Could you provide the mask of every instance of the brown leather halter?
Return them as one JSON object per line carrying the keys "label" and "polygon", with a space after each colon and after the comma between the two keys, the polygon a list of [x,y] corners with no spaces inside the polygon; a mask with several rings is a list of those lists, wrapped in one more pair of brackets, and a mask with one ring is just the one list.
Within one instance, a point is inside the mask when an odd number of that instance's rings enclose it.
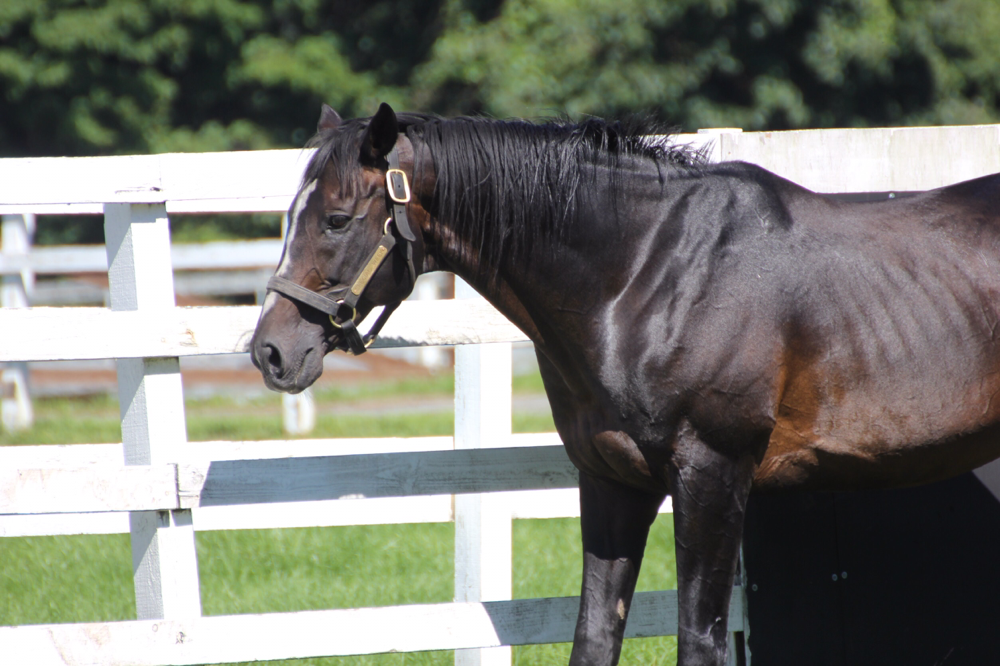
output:
{"label": "brown leather halter", "polygon": [[416,241],[416,236],[410,225],[405,205],[411,200],[411,192],[406,174],[400,169],[398,150],[394,147],[387,156],[389,167],[386,173],[387,209],[392,212],[385,223],[383,236],[360,272],[349,286],[337,287],[322,294],[305,288],[289,280],[273,275],[267,285],[267,291],[275,291],[291,299],[328,314],[331,324],[342,333],[347,346],[346,351],[354,356],[364,353],[374,340],[394,310],[400,305],[401,301],[387,304],[368,333],[362,336],[356,326],[357,304],[364,293],[371,279],[397,245],[397,240],[391,229],[394,225],[402,240],[400,247],[408,266],[412,290],[417,274],[413,258],[413,245]]}

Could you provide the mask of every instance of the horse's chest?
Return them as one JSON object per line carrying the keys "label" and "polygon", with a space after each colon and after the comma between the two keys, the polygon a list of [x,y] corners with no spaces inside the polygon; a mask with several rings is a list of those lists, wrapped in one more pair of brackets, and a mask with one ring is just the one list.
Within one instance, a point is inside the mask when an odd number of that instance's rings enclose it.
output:
{"label": "horse's chest", "polygon": [[613,479],[625,484],[658,493],[666,491],[665,473],[668,456],[667,437],[649,435],[656,429],[650,416],[625,398],[616,399],[610,395],[599,401],[590,396],[585,399],[569,399],[560,395],[553,403],[553,413],[559,432],[571,461],[582,471],[593,476]]}

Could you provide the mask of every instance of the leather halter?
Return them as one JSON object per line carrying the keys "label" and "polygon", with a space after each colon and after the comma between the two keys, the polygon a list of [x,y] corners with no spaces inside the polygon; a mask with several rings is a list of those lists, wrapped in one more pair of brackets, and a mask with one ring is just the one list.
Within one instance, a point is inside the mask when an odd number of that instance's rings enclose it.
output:
{"label": "leather halter", "polygon": [[408,266],[412,290],[417,274],[413,258],[413,244],[417,238],[410,224],[405,206],[411,200],[411,193],[406,174],[400,169],[397,149],[395,145],[387,156],[389,167],[386,173],[387,210],[392,211],[385,223],[383,236],[362,269],[349,286],[337,287],[323,294],[310,290],[280,276],[272,276],[267,285],[267,291],[275,291],[291,299],[328,314],[331,324],[342,332],[349,354],[358,355],[364,353],[374,340],[394,310],[400,305],[400,301],[386,305],[369,332],[363,336],[356,327],[357,305],[371,280],[398,243],[390,228],[394,225],[402,239],[401,249]]}

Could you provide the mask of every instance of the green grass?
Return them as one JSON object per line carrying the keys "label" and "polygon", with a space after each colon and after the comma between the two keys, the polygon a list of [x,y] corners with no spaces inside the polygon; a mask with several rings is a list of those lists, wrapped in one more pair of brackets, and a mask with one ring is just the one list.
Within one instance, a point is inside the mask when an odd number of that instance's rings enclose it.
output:
{"label": "green grass", "polygon": [[[449,524],[200,532],[197,541],[203,607],[205,615],[276,612],[329,608],[448,602],[453,598],[453,526]],[[72,537],[0,538],[0,625],[128,620],[135,617],[128,535]],[[430,379],[316,391],[318,422],[312,437],[447,435],[454,429],[451,411],[397,415],[324,414],[324,405],[419,395],[449,395],[454,391],[450,375]],[[579,595],[582,557],[577,519],[516,521],[514,527],[514,597],[519,598]],[[35,401],[36,427],[25,433],[0,435],[0,444],[120,442],[117,401],[112,397]],[[186,407],[190,440],[282,438],[279,395],[248,399],[220,397],[190,401]],[[664,515],[653,528],[639,589],[675,588],[672,521]],[[442,652],[271,662],[291,666],[404,666],[453,664],[452,652]],[[674,638],[627,640],[621,664],[675,664]],[[514,661],[520,666],[567,663],[569,644],[514,648]],[[550,414],[513,414],[515,432],[552,431]],[[537,393],[542,389],[538,375],[515,379],[515,393]]]}
{"label": "green grass", "polygon": [[[211,532],[197,533],[203,612],[208,615],[296,611],[313,609],[449,602],[453,594],[453,525],[431,524]],[[124,535],[102,536],[12,538],[0,539],[0,621],[1,625],[125,620],[135,618],[128,537]],[[514,598],[579,595],[582,559],[578,521],[574,519],[514,521]],[[672,521],[664,515],[653,527],[639,590],[675,588]],[[339,666],[415,664],[452,664],[451,652],[441,652],[272,662],[277,664]],[[621,664],[671,664],[676,662],[674,638],[626,640]],[[523,666],[567,663],[570,644],[515,647],[515,663]]]}

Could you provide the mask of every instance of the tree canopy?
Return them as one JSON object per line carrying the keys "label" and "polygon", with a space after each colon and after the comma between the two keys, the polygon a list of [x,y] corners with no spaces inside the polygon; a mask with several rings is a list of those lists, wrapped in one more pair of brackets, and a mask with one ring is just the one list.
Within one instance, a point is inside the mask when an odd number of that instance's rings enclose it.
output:
{"label": "tree canopy", "polygon": [[0,154],[7,156],[221,150],[302,145],[313,130],[321,101],[330,104],[346,116],[369,115],[383,99],[402,109],[449,115],[479,113],[500,117],[609,116],[634,112],[655,114],[687,130],[728,125],[749,130],[844,126],[984,123],[1000,120],[1000,3],[988,0],[365,0],[6,0],[0,6]]}

